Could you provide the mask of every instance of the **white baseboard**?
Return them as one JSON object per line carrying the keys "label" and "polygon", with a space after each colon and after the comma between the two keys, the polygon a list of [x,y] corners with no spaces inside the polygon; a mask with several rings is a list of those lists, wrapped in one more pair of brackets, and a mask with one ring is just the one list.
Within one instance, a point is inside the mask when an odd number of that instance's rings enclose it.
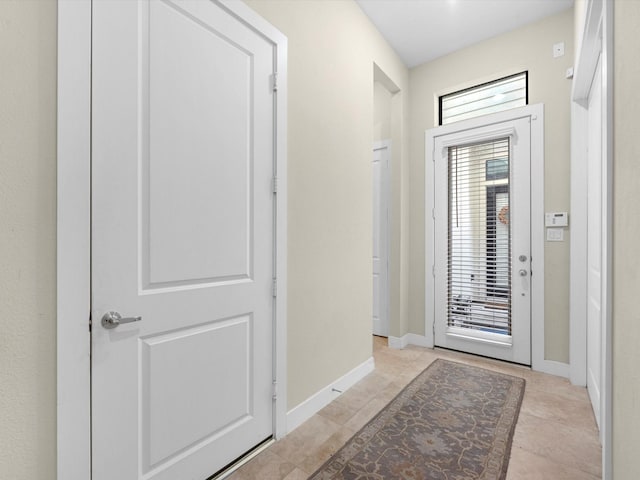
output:
{"label": "white baseboard", "polygon": [[568,378],[570,377],[570,365],[566,363],[549,360],[544,360],[532,366],[532,370],[561,377]]}
{"label": "white baseboard", "polygon": [[388,336],[388,346],[391,348],[402,349],[409,345],[414,345],[429,348],[433,348],[433,346],[428,340],[425,336],[420,335],[411,333],[408,333],[401,337]]}
{"label": "white baseboard", "polygon": [[[388,347],[396,349],[402,349],[409,345],[414,345],[429,348],[433,348],[434,347],[426,336],[409,333],[401,337],[388,336]],[[532,370],[566,378],[570,378],[570,365],[566,363],[550,360],[534,361],[532,366]]]}
{"label": "white baseboard", "polygon": [[311,396],[288,412],[286,421],[287,433],[289,433],[306,421],[340,395],[340,392],[344,392],[374,370],[375,366],[373,357],[370,358],[344,375]]}
{"label": "white baseboard", "polygon": [[[570,365],[566,363],[550,360],[543,360],[539,361],[533,361],[532,370],[566,378],[570,378]],[[433,348],[434,347],[425,336],[409,333],[401,337],[388,336],[388,344],[389,348],[402,349],[409,345],[414,345],[429,348]]]}

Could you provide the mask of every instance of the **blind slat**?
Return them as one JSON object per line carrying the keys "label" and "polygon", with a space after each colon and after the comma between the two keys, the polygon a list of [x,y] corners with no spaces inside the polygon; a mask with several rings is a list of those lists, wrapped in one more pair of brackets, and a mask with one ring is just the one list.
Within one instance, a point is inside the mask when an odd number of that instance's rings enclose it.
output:
{"label": "blind slat", "polygon": [[[453,147],[449,147],[449,216],[447,278],[448,295],[447,304],[448,326],[464,328],[511,335],[511,236],[508,213],[509,201],[509,138],[479,144]],[[500,184],[495,184],[496,170],[489,172],[489,165],[494,165],[497,160],[504,162],[505,176],[500,178]]]}
{"label": "blind slat", "polygon": [[439,122],[443,125],[458,121],[527,105],[527,72],[523,73],[461,91],[441,96],[440,101],[441,117]]}

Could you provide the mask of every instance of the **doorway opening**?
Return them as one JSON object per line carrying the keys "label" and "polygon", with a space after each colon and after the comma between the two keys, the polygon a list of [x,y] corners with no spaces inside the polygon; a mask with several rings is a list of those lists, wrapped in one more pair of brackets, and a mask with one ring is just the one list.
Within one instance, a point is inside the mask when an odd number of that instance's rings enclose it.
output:
{"label": "doorway opening", "polygon": [[393,324],[399,317],[398,312],[400,304],[397,283],[394,278],[399,273],[394,266],[398,264],[399,249],[395,245],[393,218],[397,218],[397,203],[392,201],[394,194],[400,192],[394,185],[401,159],[402,131],[402,93],[398,87],[375,63],[373,69],[373,103],[374,117],[373,128],[372,189],[372,331],[374,335],[388,337],[399,330],[401,326]]}

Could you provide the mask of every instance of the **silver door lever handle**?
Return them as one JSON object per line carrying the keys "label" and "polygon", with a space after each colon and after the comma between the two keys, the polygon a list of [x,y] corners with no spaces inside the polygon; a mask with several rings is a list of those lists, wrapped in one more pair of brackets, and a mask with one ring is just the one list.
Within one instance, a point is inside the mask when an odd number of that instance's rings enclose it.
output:
{"label": "silver door lever handle", "polygon": [[520,276],[527,276],[528,271],[524,269],[520,269],[519,272]]}
{"label": "silver door lever handle", "polygon": [[110,311],[105,313],[101,320],[102,326],[106,329],[112,329],[117,327],[122,324],[137,322],[142,320],[142,316],[130,317],[122,317],[121,314],[115,311]]}

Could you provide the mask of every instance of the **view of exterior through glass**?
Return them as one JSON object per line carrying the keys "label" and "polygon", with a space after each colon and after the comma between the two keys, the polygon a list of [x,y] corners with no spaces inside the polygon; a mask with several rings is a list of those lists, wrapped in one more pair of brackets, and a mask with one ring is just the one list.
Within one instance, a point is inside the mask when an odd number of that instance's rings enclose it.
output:
{"label": "view of exterior through glass", "polygon": [[459,327],[511,336],[511,259],[510,194],[510,154],[509,138],[465,146],[448,147],[449,167],[448,287],[447,315],[449,327]]}

